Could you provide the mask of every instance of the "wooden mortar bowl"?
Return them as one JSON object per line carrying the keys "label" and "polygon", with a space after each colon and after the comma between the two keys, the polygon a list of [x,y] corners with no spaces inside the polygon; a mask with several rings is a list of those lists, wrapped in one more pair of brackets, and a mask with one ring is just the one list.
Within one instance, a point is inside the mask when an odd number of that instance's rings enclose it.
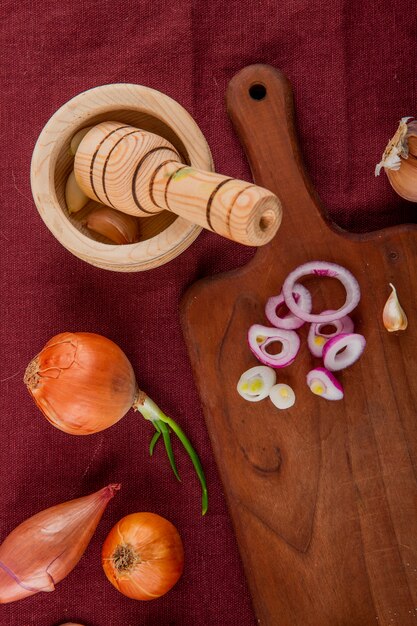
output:
{"label": "wooden mortar bowl", "polygon": [[73,157],[69,152],[70,140],[79,129],[107,120],[116,120],[161,135],[173,144],[183,158],[183,162],[205,171],[214,171],[210,149],[199,127],[184,108],[169,97],[153,89],[133,84],[111,84],[97,87],[76,96],[65,104],[52,116],[43,129],[38,139],[33,153],[31,167],[31,183],[34,200],[41,217],[49,229],[62,245],[76,256],[95,266],[116,271],[138,271],[150,269],[164,264],[180,254],[194,241],[200,232],[201,228],[169,212],[163,212],[152,217],[140,218],[141,237],[138,243],[123,245],[114,245],[103,237],[91,233],[81,223],[85,214],[94,202],[92,201],[80,212],[70,216],[65,203],[65,184],[73,165]]}

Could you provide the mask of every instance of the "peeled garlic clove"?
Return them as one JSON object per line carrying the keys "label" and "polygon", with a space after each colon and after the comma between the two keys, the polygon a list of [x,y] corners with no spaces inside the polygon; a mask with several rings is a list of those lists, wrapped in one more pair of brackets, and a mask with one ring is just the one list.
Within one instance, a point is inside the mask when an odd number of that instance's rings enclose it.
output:
{"label": "peeled garlic clove", "polygon": [[237,387],[238,393],[245,399],[252,402],[260,401],[268,396],[270,390],[276,381],[276,373],[272,368],[265,366],[256,366],[243,373],[238,382]]}
{"label": "peeled garlic clove", "polygon": [[82,191],[78,184],[76,180],[74,171],[72,171],[69,176],[67,180],[65,191],[65,199],[68,210],[70,214],[75,213],[79,211],[86,205],[89,200],[88,196]]}
{"label": "peeled garlic clove", "polygon": [[90,126],[80,130],[72,137],[69,150],[71,155],[75,156],[76,153],[80,143],[87,133],[91,130],[92,126]]}
{"label": "peeled garlic clove", "polygon": [[407,317],[399,302],[395,287],[390,283],[392,291],[383,309],[383,323],[388,332],[393,332],[406,329],[408,325]]}
{"label": "peeled garlic clove", "polygon": [[109,207],[104,206],[95,208],[89,213],[83,224],[90,230],[104,236],[116,244],[128,244],[137,242],[140,236],[139,227],[139,223],[136,217],[118,211]]}
{"label": "peeled garlic clove", "polygon": [[95,493],[51,507],[25,520],[10,533],[0,546],[0,604],[16,601],[43,591],[49,592],[54,590],[57,583],[67,576],[77,564],[86,549],[108,503],[121,485],[112,484]]}

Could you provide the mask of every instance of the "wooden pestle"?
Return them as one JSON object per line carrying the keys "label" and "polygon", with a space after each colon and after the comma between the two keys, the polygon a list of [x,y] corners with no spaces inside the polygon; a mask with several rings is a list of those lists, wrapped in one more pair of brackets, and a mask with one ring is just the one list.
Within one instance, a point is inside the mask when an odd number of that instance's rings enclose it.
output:
{"label": "wooden pestle", "polygon": [[166,210],[171,211],[187,220],[235,241],[252,246],[258,246],[268,243],[278,230],[282,213],[280,201],[273,193],[259,186],[215,173],[198,170],[183,163],[183,158],[170,142],[159,136],[118,122],[110,121],[95,125],[81,141],[75,156],[74,169],[77,182],[87,196],[97,201],[129,214],[144,217]]}

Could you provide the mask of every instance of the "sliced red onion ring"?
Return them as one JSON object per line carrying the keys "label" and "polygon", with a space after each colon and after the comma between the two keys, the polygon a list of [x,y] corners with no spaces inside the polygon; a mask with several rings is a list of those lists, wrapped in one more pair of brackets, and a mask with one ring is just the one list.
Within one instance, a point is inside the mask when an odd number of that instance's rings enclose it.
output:
{"label": "sliced red onion ring", "polygon": [[325,345],[323,349],[323,363],[326,368],[331,371],[339,371],[353,364],[362,354],[366,345],[366,341],[363,335],[352,333],[346,333],[337,336],[329,340]]}
{"label": "sliced red onion ring", "polygon": [[[330,262],[318,261],[314,261],[301,265],[288,275],[284,283],[282,290],[287,307],[298,317],[308,322],[332,322],[343,317],[353,310],[357,305],[360,299],[360,288],[357,281],[351,272],[339,265]],[[346,291],[346,299],[343,306],[333,313],[328,313],[314,314],[305,312],[295,301],[293,294],[295,285],[298,280],[306,275],[311,275],[324,276],[336,278],[342,283]]]}
{"label": "sliced red onion ring", "polygon": [[[349,316],[343,316],[345,317],[329,322],[311,323],[307,339],[308,346],[313,356],[318,357],[322,356],[324,345],[332,338],[343,333],[352,333],[354,330],[354,324],[352,320]],[[336,329],[331,333],[323,333],[322,328],[327,325],[332,325]],[[335,313],[331,310],[325,310],[323,314]]]}
{"label": "sliced red onion ring", "polygon": [[241,376],[237,385],[237,392],[245,399],[252,402],[260,401],[268,396],[276,381],[276,374],[274,370],[269,367],[263,366],[256,366],[244,372]]}
{"label": "sliced red onion ring", "polygon": [[341,400],[344,396],[343,386],[340,383],[331,372],[324,368],[319,367],[310,371],[307,375],[307,384],[312,392],[328,400]]}
{"label": "sliced red onion ring", "polygon": [[[286,366],[293,362],[298,352],[300,345],[300,341],[299,337],[295,331],[268,327],[258,324],[253,324],[248,331],[248,341],[250,349],[259,361],[265,365],[275,368],[281,368]],[[267,350],[268,346],[281,341],[282,349],[278,354],[270,354]]]}
{"label": "sliced red onion ring", "polygon": [[[268,320],[272,325],[278,328],[291,329],[296,329],[301,327],[305,322],[290,311],[283,317],[278,316],[277,310],[285,301],[283,293],[277,296],[274,296],[268,299],[265,309],[265,313]],[[311,313],[312,303],[311,293],[302,285],[295,283],[293,291],[293,296],[296,303],[307,313]]]}

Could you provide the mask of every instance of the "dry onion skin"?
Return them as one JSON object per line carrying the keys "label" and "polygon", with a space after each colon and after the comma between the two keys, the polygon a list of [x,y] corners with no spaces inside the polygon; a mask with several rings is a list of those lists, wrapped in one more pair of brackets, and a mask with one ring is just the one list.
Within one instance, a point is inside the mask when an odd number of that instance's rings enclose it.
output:
{"label": "dry onion skin", "polygon": [[119,346],[105,337],[92,333],[74,333],[66,332],[53,337],[29,364],[24,377],[24,381],[36,404],[50,423],[60,430],[72,435],[87,435],[101,431],[115,424],[132,408],[153,424],[156,431],[150,443],[151,456],[158,439],[162,436],[171,466],[176,477],[180,480],[173,453],[170,437],[171,430],[177,435],[190,457],[202,487],[202,513],[206,514],[208,503],[207,488],[204,472],[197,454],[187,437],[178,424],[168,416],[138,387],[131,363]]}
{"label": "dry onion skin", "polygon": [[388,144],[383,154],[381,162],[375,167],[375,175],[378,176],[383,168],[384,168],[390,183],[393,188],[399,195],[405,199],[413,202],[417,202],[417,121],[410,117],[403,117],[400,121],[399,125],[395,134]]}
{"label": "dry onion skin", "polygon": [[75,567],[84,553],[109,502],[121,486],[118,484],[111,484],[95,493],[50,507],[25,520],[6,537],[0,547],[0,604],[7,603],[22,599],[42,591],[49,592],[54,591],[55,585],[64,579]]}
{"label": "dry onion skin", "polygon": [[178,532],[174,525],[163,517],[153,513],[144,512],[131,514],[120,520],[112,529],[104,542],[102,550],[102,563],[104,571],[108,579],[119,592],[132,599],[141,600],[152,600],[160,597],[167,593],[176,583],[183,573],[184,561],[184,553],[182,541]]}

